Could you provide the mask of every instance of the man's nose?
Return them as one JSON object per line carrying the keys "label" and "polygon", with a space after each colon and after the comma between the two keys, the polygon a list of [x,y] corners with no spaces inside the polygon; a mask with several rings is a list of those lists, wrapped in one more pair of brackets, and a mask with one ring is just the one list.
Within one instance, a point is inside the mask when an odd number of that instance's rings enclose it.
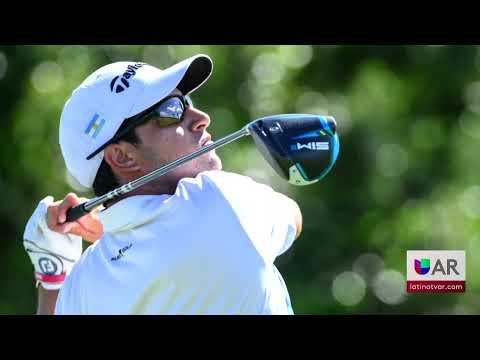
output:
{"label": "man's nose", "polygon": [[190,118],[189,127],[192,132],[196,132],[205,130],[210,124],[211,120],[208,114],[205,113],[197,109],[193,108],[189,108],[187,111],[187,118]]}

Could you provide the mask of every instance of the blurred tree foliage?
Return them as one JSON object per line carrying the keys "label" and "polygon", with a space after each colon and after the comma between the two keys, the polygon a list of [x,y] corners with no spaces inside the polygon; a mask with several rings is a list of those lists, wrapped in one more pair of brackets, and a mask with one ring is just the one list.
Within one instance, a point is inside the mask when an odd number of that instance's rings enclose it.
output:
{"label": "blurred tree foliage", "polygon": [[[197,53],[206,53],[214,59],[214,73],[208,83],[192,96],[197,106],[212,116],[211,133],[218,138],[236,130],[250,120],[275,113],[300,112],[330,113],[337,117],[342,148],[336,167],[322,183],[304,188],[292,187],[278,178],[256,151],[251,141],[243,140],[219,150],[226,170],[240,172],[266,183],[296,199],[304,212],[304,233],[290,251],[277,260],[289,288],[295,312],[299,314],[467,314],[480,312],[479,290],[480,242],[480,194],[478,162],[478,147],[480,139],[480,115],[479,46],[100,46],[0,46],[0,102],[2,110],[2,130],[0,134],[0,190],[2,194],[0,205],[3,239],[0,245],[0,314],[29,314],[35,311],[36,301],[32,268],[21,242],[25,224],[39,200],[49,194],[58,199],[71,190],[58,144],[58,122],[63,105],[71,92],[88,74],[106,63],[122,60],[144,61],[162,68]],[[406,250],[467,250],[467,292],[463,294],[406,295],[405,290]]]}

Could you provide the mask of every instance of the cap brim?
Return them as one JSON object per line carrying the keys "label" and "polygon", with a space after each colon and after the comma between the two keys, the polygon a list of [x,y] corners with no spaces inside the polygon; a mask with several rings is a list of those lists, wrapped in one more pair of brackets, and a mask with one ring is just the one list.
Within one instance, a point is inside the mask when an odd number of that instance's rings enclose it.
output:
{"label": "cap brim", "polygon": [[212,60],[207,56],[199,56],[192,61],[188,67],[186,73],[176,87],[183,95],[187,95],[193,92],[205,82],[207,81],[210,76],[212,72],[213,66]]}
{"label": "cap brim", "polygon": [[173,90],[178,89],[184,95],[190,94],[206,82],[212,73],[213,65],[211,58],[207,55],[199,54],[176,64],[158,73],[159,75],[145,80],[146,85],[142,93],[137,101],[130,111],[128,117],[134,116],[154,105],[170,94]]}

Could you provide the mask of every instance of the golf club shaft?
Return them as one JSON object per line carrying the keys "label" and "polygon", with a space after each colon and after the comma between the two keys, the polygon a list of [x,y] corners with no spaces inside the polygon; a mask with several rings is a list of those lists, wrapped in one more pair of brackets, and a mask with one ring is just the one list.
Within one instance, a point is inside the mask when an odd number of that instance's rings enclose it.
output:
{"label": "golf club shaft", "polygon": [[72,208],[67,211],[67,222],[73,221],[85,215],[95,208],[103,204],[107,201],[128,193],[169,172],[189,161],[208,152],[221,147],[242,137],[249,135],[248,125],[243,128],[221,139],[216,141],[209,145],[205,146],[194,152],[178,159],[147,174],[99,197],[97,197],[77,206]]}

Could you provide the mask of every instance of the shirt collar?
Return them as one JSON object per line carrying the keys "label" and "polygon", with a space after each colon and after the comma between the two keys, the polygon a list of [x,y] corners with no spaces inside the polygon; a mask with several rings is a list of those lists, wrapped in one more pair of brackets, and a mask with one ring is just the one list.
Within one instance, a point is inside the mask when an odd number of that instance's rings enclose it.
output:
{"label": "shirt collar", "polygon": [[110,233],[124,231],[142,225],[163,214],[172,210],[175,204],[173,195],[135,195],[123,199],[109,207],[99,213],[99,216],[104,228],[104,233]]}

